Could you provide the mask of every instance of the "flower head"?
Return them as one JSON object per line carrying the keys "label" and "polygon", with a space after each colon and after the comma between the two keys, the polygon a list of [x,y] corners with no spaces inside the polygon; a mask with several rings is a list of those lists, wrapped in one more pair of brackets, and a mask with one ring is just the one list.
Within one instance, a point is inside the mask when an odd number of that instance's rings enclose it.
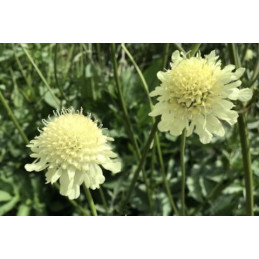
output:
{"label": "flower head", "polygon": [[28,171],[39,171],[47,169],[46,178],[47,183],[53,183],[60,180],[60,193],[70,199],[78,198],[80,191],[80,185],[84,183],[87,188],[96,189],[105,181],[101,167],[116,173],[121,170],[121,166],[120,162],[114,159],[117,155],[110,149],[112,149],[108,142],[114,140],[106,136],[102,133],[102,129],[98,127],[97,122],[93,121],[90,116],[83,116],[82,111],[76,111],[72,108],[70,109],[63,109],[61,113],[54,112],[55,118],[49,121],[43,120],[45,127],[40,131],[40,135],[35,137],[28,145],[32,151],[31,157],[37,159],[31,164],[26,164],[24,168]]}
{"label": "flower head", "polygon": [[148,115],[155,116],[161,115],[161,120],[158,125],[159,131],[170,131],[170,134],[177,136],[181,134],[184,128],[187,128],[187,137],[194,131],[199,135],[201,143],[208,143],[211,141],[213,134],[222,136],[226,133],[220,121],[225,121],[232,125],[237,122],[238,113],[231,109],[235,106],[230,100],[248,101],[251,97],[252,93],[250,89],[237,89],[241,84],[240,78],[244,72],[245,68],[240,68],[233,72],[235,65],[228,65],[221,70],[221,62],[216,54],[214,50],[203,58],[198,53],[196,57],[187,58],[183,53],[175,51],[172,56],[171,69],[164,72],[159,71],[157,75],[162,84],[149,94],[152,96],[158,96],[158,103],[154,106],[154,110]]}

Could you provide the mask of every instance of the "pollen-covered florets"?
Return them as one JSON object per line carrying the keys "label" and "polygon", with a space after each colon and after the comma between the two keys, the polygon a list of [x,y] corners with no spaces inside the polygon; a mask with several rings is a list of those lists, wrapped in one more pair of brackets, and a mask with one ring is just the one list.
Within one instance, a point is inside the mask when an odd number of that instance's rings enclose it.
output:
{"label": "pollen-covered florets", "polygon": [[169,131],[172,135],[177,136],[181,134],[185,127],[187,130],[187,135],[190,135],[194,130],[199,136],[202,143],[206,143],[210,142],[212,138],[212,134],[223,136],[225,132],[220,120],[226,121],[232,125],[237,121],[238,113],[233,110],[234,104],[227,99],[233,100],[248,101],[252,95],[251,89],[237,89],[241,84],[240,78],[244,72],[245,68],[240,68],[233,72],[236,66],[230,65],[221,70],[221,62],[216,54],[214,50],[203,58],[198,53],[196,57],[187,58],[183,53],[175,51],[172,56],[171,69],[164,72],[158,72],[158,77],[162,84],[149,94],[152,96],[158,96],[158,102],[149,116],[156,116],[161,115],[161,121],[157,127],[162,131]]}
{"label": "pollen-covered florets", "polygon": [[40,171],[47,168],[46,179],[47,183],[53,183],[60,180],[60,193],[72,199],[78,198],[80,191],[80,186],[83,182],[87,187],[92,189],[99,188],[99,185],[103,183],[105,179],[100,166],[115,173],[119,172],[121,168],[121,163],[115,159],[118,156],[110,149],[112,149],[108,142],[114,140],[104,135],[100,126],[98,126],[97,122],[92,120],[90,115],[86,117],[82,113],[82,111],[76,111],[72,108],[68,109],[63,109],[60,113],[54,111],[55,119],[43,120],[45,127],[40,131],[40,135],[30,142],[29,146],[32,151],[31,157],[37,158],[34,162],[25,166],[26,171]]}

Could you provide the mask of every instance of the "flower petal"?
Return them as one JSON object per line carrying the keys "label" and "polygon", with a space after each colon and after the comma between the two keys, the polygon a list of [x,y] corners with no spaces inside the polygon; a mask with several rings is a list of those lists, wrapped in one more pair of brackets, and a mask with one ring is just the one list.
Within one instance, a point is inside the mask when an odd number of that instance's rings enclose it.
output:
{"label": "flower petal", "polygon": [[251,89],[247,88],[243,88],[245,89],[241,89],[239,92],[239,94],[238,99],[243,102],[245,102],[249,101],[252,97],[253,93]]}
{"label": "flower petal", "polygon": [[48,169],[48,170],[45,176],[46,176],[46,182],[49,183],[53,184],[55,182],[61,177],[62,171],[60,168],[59,169],[55,170],[57,169]]}

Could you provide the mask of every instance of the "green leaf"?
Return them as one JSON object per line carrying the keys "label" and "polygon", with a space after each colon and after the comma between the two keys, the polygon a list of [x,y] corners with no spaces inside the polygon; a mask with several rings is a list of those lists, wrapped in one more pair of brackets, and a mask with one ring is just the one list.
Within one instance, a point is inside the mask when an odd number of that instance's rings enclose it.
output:
{"label": "green leaf", "polygon": [[12,196],[7,192],[0,190],[0,202],[3,202],[8,201],[12,199]]}
{"label": "green leaf", "polygon": [[14,198],[7,203],[6,203],[0,207],[0,216],[4,215],[5,214],[10,211],[15,207],[19,200],[19,196],[15,196]]}

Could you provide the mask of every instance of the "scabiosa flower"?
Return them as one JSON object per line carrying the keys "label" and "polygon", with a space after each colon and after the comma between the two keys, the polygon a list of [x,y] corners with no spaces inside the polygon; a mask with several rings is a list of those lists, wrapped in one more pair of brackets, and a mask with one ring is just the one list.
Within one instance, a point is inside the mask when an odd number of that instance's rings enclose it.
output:
{"label": "scabiosa flower", "polygon": [[193,131],[198,134],[201,142],[205,144],[211,141],[213,134],[220,136],[225,134],[221,121],[225,121],[232,125],[237,122],[238,113],[231,109],[235,106],[230,100],[248,101],[252,95],[252,91],[246,88],[242,90],[238,88],[241,84],[240,78],[246,69],[240,68],[233,72],[235,65],[228,65],[221,70],[221,62],[216,54],[214,50],[203,58],[198,54],[194,57],[188,58],[182,53],[175,51],[172,56],[171,69],[164,72],[159,71],[157,75],[162,84],[149,94],[152,96],[158,96],[158,102],[154,107],[153,111],[148,115],[153,116],[161,115],[161,120],[158,125],[158,129],[163,132],[170,131],[171,135],[177,136],[181,134],[184,128],[186,128],[188,137]]}
{"label": "scabiosa flower", "polygon": [[92,120],[90,115],[86,117],[82,114],[82,110],[76,111],[72,108],[69,109],[62,109],[61,114],[57,111],[53,112],[55,116],[53,120],[43,120],[45,127],[40,131],[40,135],[35,137],[27,146],[32,150],[31,158],[32,157],[37,159],[31,164],[26,164],[24,168],[28,171],[39,171],[47,169],[46,178],[46,183],[53,183],[59,180],[60,184],[60,194],[69,197],[69,199],[77,199],[80,193],[80,185],[84,183],[87,188],[96,189],[105,181],[101,167],[102,167],[114,173],[118,173],[121,169],[121,163],[115,159],[118,156],[110,149],[112,149],[108,142],[114,140],[106,136],[102,133],[102,129],[98,126],[97,122]]}

